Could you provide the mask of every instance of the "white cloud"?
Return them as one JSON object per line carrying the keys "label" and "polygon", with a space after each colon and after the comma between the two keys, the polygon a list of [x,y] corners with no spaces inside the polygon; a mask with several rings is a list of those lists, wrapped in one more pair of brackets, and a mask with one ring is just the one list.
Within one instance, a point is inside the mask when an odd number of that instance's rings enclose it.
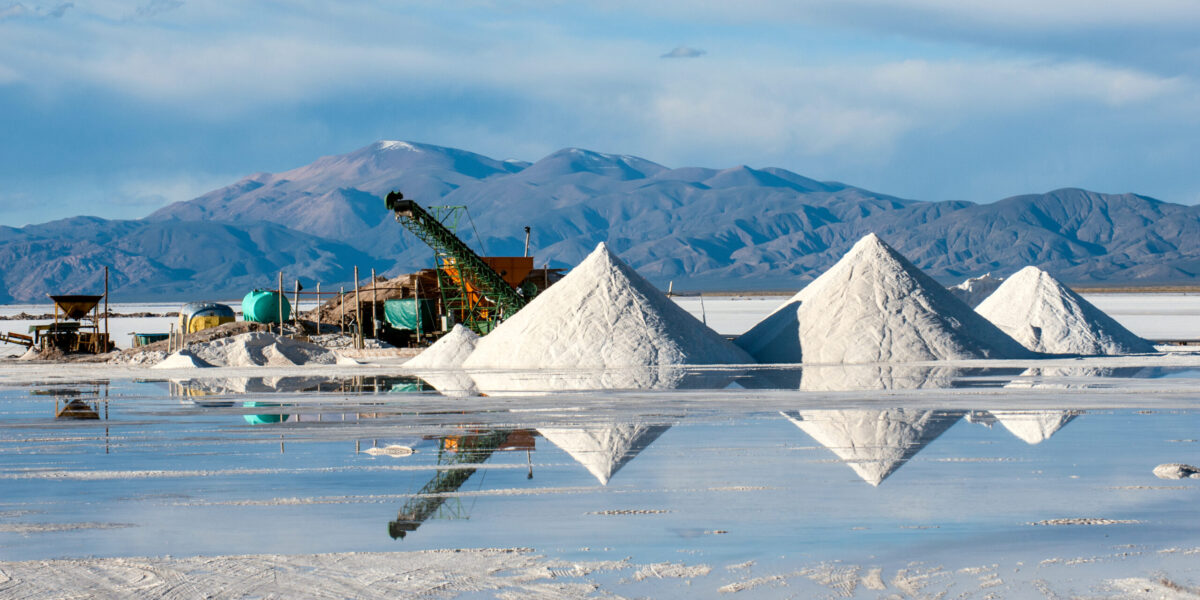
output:
{"label": "white cloud", "polygon": [[697,49],[685,46],[677,46],[670,51],[661,55],[661,58],[695,58],[705,55],[706,51],[701,49]]}

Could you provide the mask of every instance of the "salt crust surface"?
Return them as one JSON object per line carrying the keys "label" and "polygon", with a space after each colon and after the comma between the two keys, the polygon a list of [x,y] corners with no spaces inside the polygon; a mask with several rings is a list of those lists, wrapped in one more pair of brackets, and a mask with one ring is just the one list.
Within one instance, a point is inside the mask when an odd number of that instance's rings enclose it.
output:
{"label": "salt crust surface", "polygon": [[671,426],[628,423],[582,428],[540,428],[538,433],[567,453],[589,471],[603,485],[607,485],[612,476],[667,430]]}
{"label": "salt crust surface", "polygon": [[864,363],[993,358],[1026,358],[1031,354],[872,233],[858,241],[840,261],[783,304],[781,308],[737,339],[737,344],[764,363]]}
{"label": "salt crust surface", "polygon": [[407,368],[451,368],[460,367],[469,355],[473,352],[480,337],[472,331],[457,323],[451,330],[437,341],[415,357],[403,364]]}
{"label": "salt crust surface", "polygon": [[813,439],[830,450],[846,463],[865,481],[874,486],[878,485],[913,456],[957,422],[963,414],[958,412],[903,409],[877,410],[850,409],[846,410],[818,410],[786,412],[782,414]]}
{"label": "salt crust surface", "polygon": [[263,332],[251,332],[192,345],[169,356],[152,368],[183,368],[209,366],[232,367],[255,366],[289,366],[318,364],[325,365],[340,364],[338,354],[317,345]]}
{"label": "salt crust surface", "polygon": [[1005,279],[988,273],[979,277],[970,278],[954,286],[948,287],[949,291],[969,306],[973,308],[977,306],[1000,286]]}
{"label": "salt crust surface", "polygon": [[1010,277],[991,295],[976,307],[976,311],[1030,350],[1059,354],[1104,355],[1154,352],[1155,348],[1151,343],[1137,336],[1045,272],[1030,265]]}
{"label": "salt crust surface", "polygon": [[601,243],[583,262],[521,310],[478,341],[475,350],[462,364],[466,369],[599,368],[687,364],[743,364],[755,362],[751,357],[697,320],[615,256]]}

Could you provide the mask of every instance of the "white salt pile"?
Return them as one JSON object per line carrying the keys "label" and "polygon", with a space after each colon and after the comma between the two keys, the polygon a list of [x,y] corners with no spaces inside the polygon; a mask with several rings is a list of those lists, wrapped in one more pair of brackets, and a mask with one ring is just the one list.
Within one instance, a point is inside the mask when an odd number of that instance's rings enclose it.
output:
{"label": "white salt pile", "polygon": [[671,426],[667,425],[653,425],[628,423],[580,428],[544,428],[538,430],[539,434],[566,452],[587,469],[602,485],[606,485],[613,475],[634,458]]}
{"label": "white salt pile", "polygon": [[990,410],[990,414],[1008,430],[1013,435],[1031,445],[1036,445],[1048,439],[1069,422],[1074,419],[1077,413],[1072,411],[1056,410]]}
{"label": "white salt pile", "polygon": [[907,461],[958,421],[963,413],[955,412],[902,409],[880,410],[853,409],[849,410],[819,410],[786,412],[782,414],[813,439],[830,450],[851,467],[864,481],[877,486]]}
{"label": "white salt pile", "polygon": [[149,368],[156,369],[179,369],[202,368],[212,367],[213,365],[197,356],[189,348],[185,348],[169,355]]}
{"label": "white salt pile", "polygon": [[1031,353],[979,315],[876,236],[871,233],[860,240],[840,261],[790,299],[779,309],[735,341],[763,363],[866,363],[988,358],[1024,358]]}
{"label": "white salt pile", "polygon": [[524,308],[478,341],[475,351],[462,364],[467,369],[512,368],[602,368],[680,364],[742,364],[754,362],[752,358],[686,312],[614,255],[601,243],[590,255],[560,281],[539,295]]}
{"label": "white salt pile", "polygon": [[1156,477],[1163,479],[1171,479],[1200,478],[1200,468],[1191,465],[1179,463],[1168,463],[1156,466],[1153,472]]}
{"label": "white salt pile", "polygon": [[[175,353],[172,357],[186,352],[198,359],[213,366],[230,367],[261,366],[289,366],[323,364],[328,365],[346,363],[335,353],[317,345],[263,332],[250,332],[234,336],[190,345],[183,351]],[[172,360],[170,356],[164,362]]]}
{"label": "white salt pile", "polygon": [[448,333],[415,357],[403,364],[407,368],[453,368],[460,367],[465,359],[473,352],[479,339],[478,335],[460,324],[456,324]]}
{"label": "white salt pile", "polygon": [[1156,351],[1153,344],[1137,336],[1045,272],[1029,265],[1010,277],[990,296],[977,307],[976,311],[1029,349],[1045,353],[1091,355],[1147,353]]}
{"label": "white salt pile", "polygon": [[982,276],[968,279],[954,286],[948,287],[949,291],[969,306],[973,308],[977,306],[1000,286],[1005,279],[988,273]]}

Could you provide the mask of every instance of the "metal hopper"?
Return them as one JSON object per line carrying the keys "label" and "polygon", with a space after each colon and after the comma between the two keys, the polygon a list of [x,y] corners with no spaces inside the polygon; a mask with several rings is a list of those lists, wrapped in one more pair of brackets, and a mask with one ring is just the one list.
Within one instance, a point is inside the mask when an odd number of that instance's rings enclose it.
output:
{"label": "metal hopper", "polygon": [[88,315],[104,297],[103,295],[50,295],[57,309],[62,311],[66,318],[73,320],[79,320]]}

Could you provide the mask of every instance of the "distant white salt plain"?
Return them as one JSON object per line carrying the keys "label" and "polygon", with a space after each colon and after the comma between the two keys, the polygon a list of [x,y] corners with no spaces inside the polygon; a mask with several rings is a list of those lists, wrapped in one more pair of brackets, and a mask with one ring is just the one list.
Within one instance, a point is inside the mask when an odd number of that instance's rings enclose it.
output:
{"label": "distant white salt plain", "polygon": [[[1085,298],[1136,334],[1149,340],[1186,339],[1200,339],[1200,293],[1105,293],[1101,294],[1084,294]],[[785,301],[787,296],[674,296],[673,301],[722,335],[735,336],[745,332]],[[132,333],[166,333],[177,319],[173,317],[110,318],[109,327],[111,336],[119,349],[132,347]],[[183,303],[115,303],[109,306],[112,312],[124,314],[146,312],[161,314],[178,311]],[[0,305],[0,317],[21,314],[53,314],[53,305],[45,304]],[[0,324],[0,332],[26,333],[30,325],[39,324],[43,320],[2,320]],[[9,344],[0,344],[0,356],[17,356],[25,352],[21,347]],[[232,306],[238,306],[237,301],[224,301]]]}

